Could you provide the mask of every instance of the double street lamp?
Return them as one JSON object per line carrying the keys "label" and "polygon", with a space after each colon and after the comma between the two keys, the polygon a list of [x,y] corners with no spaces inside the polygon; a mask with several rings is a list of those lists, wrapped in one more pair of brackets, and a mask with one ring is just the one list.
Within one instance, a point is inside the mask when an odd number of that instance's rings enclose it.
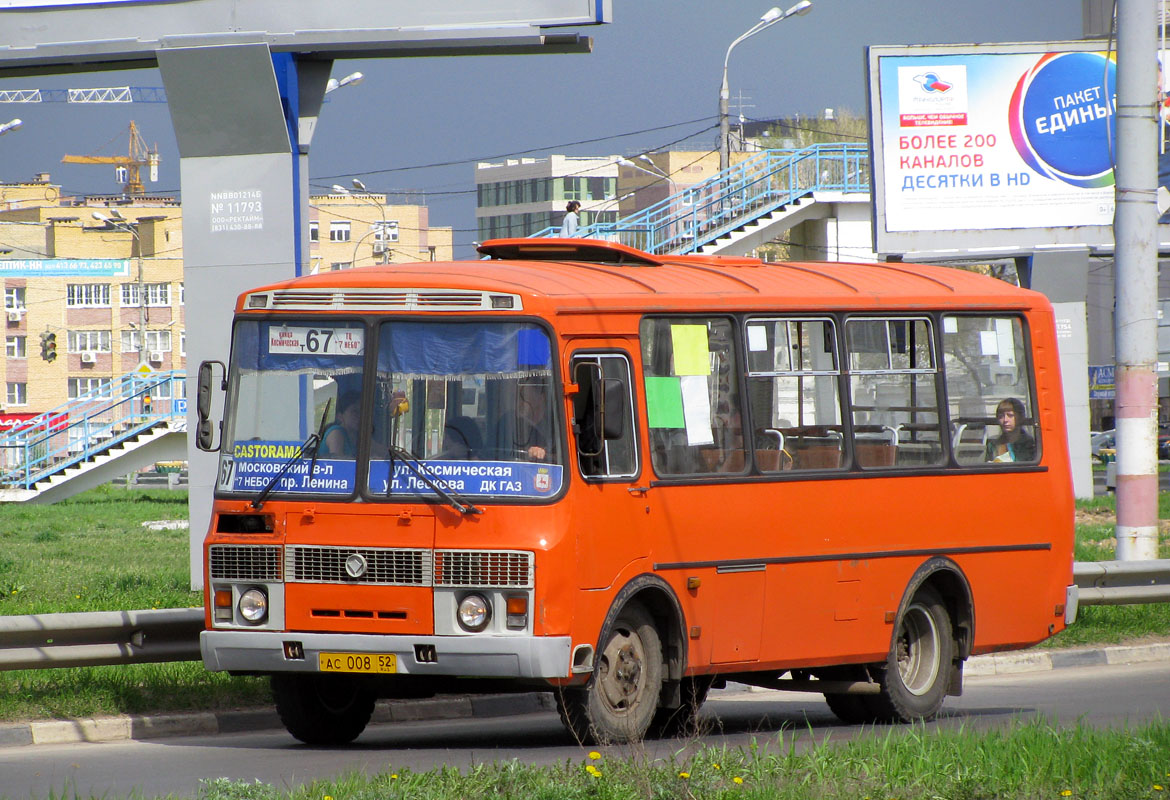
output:
{"label": "double street lamp", "polygon": [[754,26],[733,41],[728,48],[724,60],[719,102],[720,140],[719,144],[720,162],[720,171],[726,170],[729,166],[730,138],[730,126],[728,114],[729,89],[728,84],[728,64],[731,52],[739,43],[791,16],[804,15],[812,9],[811,0],[802,0],[783,12],[779,7],[770,8]]}
{"label": "double street lamp", "polygon": [[639,154],[636,159],[646,162],[653,170],[643,166],[632,160],[623,157],[618,159],[617,163],[622,166],[638,170],[659,179],[665,180],[668,185],[668,192],[673,195],[677,193],[677,186],[675,182],[668,173],[657,166],[647,154]]}
{"label": "double street lamp", "polygon": [[368,191],[364,183],[357,178],[353,178],[351,182],[354,188],[359,192],[366,193],[365,195],[356,195],[350,190],[338,184],[331,185],[332,190],[335,194],[339,194],[371,204],[378,208],[381,218],[381,226],[358,239],[351,262],[352,266],[356,266],[357,260],[358,246],[369,236],[375,233],[380,233],[379,238],[383,246],[380,263],[385,264],[389,263],[389,249],[386,240],[388,233],[387,221],[385,214],[385,204],[378,202],[368,195]]}

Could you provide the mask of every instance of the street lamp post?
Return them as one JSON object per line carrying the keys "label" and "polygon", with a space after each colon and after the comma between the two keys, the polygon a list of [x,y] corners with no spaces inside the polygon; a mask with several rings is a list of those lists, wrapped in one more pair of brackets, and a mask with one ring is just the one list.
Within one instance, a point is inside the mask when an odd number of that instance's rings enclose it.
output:
{"label": "street lamp post", "polygon": [[325,93],[328,94],[340,88],[347,86],[355,86],[361,83],[364,78],[363,72],[353,72],[340,79],[331,78],[327,81]]}
{"label": "street lamp post", "polygon": [[[340,194],[369,203],[378,208],[381,218],[380,236],[383,246],[380,263],[385,264],[389,263],[388,256],[389,250],[386,246],[387,224],[385,213],[385,204],[379,203],[369,196],[366,186],[359,179],[355,178],[351,180],[354,188],[360,192],[368,193],[364,196],[355,194],[350,190],[338,184],[334,184],[331,188],[334,193]],[[357,249],[355,245],[353,264],[356,266]],[[364,236],[358,240],[359,243],[368,237]]]}
{"label": "street lamp post", "polygon": [[778,6],[768,10],[753,27],[737,38],[729,45],[724,60],[719,100],[720,139],[719,145],[720,159],[720,171],[726,170],[729,166],[730,138],[730,127],[728,113],[729,90],[728,83],[728,66],[730,55],[736,45],[757,33],[791,16],[804,15],[812,9],[811,0],[802,0],[783,12]]}
{"label": "street lamp post", "polygon": [[646,154],[640,154],[637,159],[645,161],[653,167],[653,170],[644,167],[627,158],[619,158],[617,162],[619,165],[635,169],[658,178],[666,180],[668,185],[668,190],[670,194],[677,194],[677,185],[670,175],[657,166]]}
{"label": "street lamp post", "polygon": [[110,216],[105,215],[95,211],[91,214],[93,218],[115,228],[128,232],[134,237],[137,247],[137,277],[138,297],[139,365],[146,364],[144,353],[146,345],[146,304],[143,266],[142,245],[139,233],[121,213],[115,209],[111,209]]}

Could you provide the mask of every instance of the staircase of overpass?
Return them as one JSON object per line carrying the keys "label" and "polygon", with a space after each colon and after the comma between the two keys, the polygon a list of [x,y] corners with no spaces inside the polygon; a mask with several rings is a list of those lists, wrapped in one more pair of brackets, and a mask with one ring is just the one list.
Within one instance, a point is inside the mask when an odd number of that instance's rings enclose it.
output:
{"label": "staircase of overpass", "polygon": [[[577,237],[615,241],[659,255],[695,253],[742,255],[817,214],[816,205],[837,201],[848,195],[870,193],[870,171],[867,147],[859,144],[820,144],[798,149],[764,150],[700,183],[682,190],[628,217],[612,222],[595,223],[578,229]],[[535,237],[558,237],[560,227],[551,227],[536,233]]]}
{"label": "staircase of overpass", "polygon": [[185,374],[180,371],[161,372],[133,372],[112,380],[103,386],[24,422],[19,428],[0,437],[0,502],[52,503],[157,462],[186,460],[186,425]]}

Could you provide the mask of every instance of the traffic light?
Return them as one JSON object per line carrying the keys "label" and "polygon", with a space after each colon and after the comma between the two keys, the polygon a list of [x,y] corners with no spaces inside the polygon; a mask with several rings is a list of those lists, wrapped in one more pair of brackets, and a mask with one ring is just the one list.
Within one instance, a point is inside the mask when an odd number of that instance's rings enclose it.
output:
{"label": "traffic light", "polygon": [[47,331],[40,334],[41,348],[41,358],[47,362],[51,362],[55,360],[57,356],[56,333]]}

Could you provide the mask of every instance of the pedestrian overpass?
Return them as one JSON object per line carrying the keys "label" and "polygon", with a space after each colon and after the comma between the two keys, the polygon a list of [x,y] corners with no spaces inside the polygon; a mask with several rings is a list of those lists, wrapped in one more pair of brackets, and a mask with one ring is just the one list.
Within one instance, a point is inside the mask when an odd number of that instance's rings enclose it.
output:
{"label": "pedestrian overpass", "polygon": [[135,371],[27,421],[17,429],[0,437],[0,502],[22,502],[44,504],[56,502],[156,462],[187,460],[185,374],[179,371],[141,373]]}
{"label": "pedestrian overpass", "polygon": [[[630,216],[616,221],[595,223],[579,229],[576,236],[614,241],[659,255],[691,253],[745,255],[805,221],[834,217],[840,207],[847,204],[859,206],[868,240],[869,220],[870,168],[867,147],[860,144],[819,144],[797,149],[764,150],[698,184],[686,188]],[[536,233],[535,237],[558,237],[560,228],[551,227]],[[835,258],[843,254],[830,248]]]}

